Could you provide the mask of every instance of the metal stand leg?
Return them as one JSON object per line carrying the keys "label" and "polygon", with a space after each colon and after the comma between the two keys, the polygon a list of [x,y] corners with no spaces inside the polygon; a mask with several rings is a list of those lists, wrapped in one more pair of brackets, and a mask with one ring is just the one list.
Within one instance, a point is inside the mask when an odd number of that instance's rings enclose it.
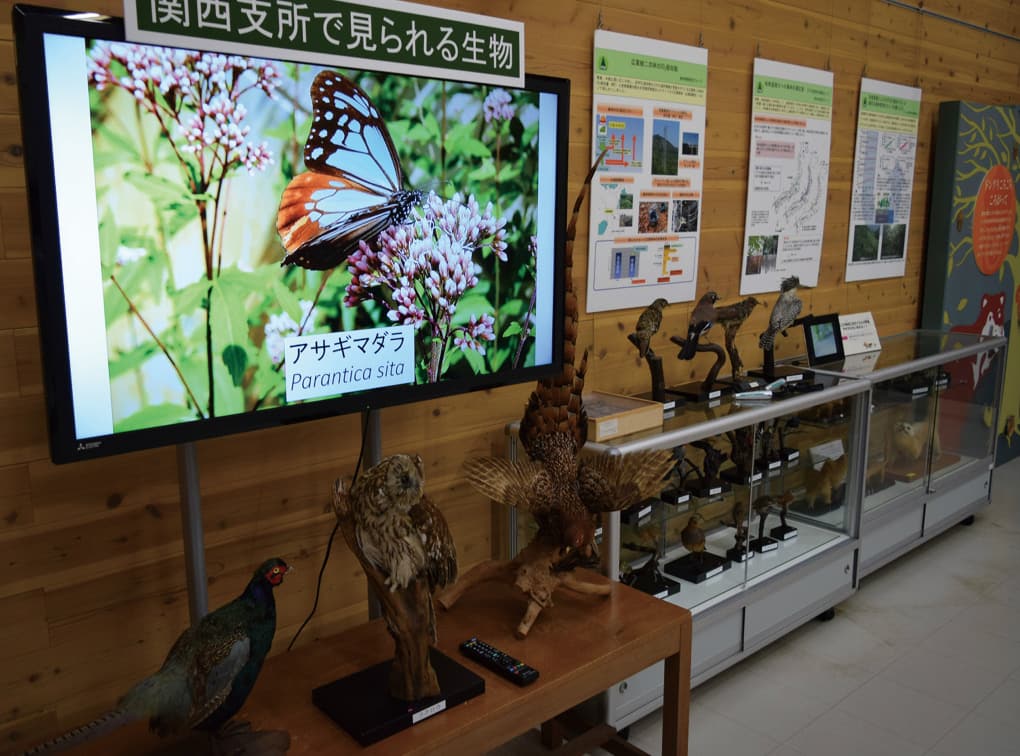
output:
{"label": "metal stand leg", "polygon": [[[379,463],[382,459],[381,442],[381,419],[379,410],[368,409],[363,411],[363,425],[366,438],[364,442],[365,456],[363,463],[363,469],[367,469]],[[369,582],[367,595],[369,619],[375,619],[382,616],[382,605]]]}
{"label": "metal stand leg", "polygon": [[190,616],[192,627],[196,626],[208,611],[208,599],[201,503],[197,457],[194,443],[185,443],[177,446],[177,455],[183,540]]}

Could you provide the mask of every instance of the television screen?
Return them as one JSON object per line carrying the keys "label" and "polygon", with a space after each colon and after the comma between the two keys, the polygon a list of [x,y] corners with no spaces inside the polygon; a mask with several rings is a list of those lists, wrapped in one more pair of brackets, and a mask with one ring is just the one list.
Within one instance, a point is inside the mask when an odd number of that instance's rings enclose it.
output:
{"label": "television screen", "polygon": [[121,21],[19,6],[15,10],[18,74],[52,457],[58,463],[532,379],[556,372],[562,357],[562,250],[565,204],[568,80],[528,76],[523,90],[124,42]]}

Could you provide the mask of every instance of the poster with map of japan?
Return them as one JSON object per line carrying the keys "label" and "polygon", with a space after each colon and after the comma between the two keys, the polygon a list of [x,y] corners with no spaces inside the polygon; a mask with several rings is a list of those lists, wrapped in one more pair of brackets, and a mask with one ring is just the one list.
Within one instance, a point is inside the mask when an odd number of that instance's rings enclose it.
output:
{"label": "poster with map of japan", "polygon": [[693,301],[697,279],[703,173],[708,51],[704,49],[599,30],[595,34],[592,160],[606,151],[592,184],[587,308],[589,312],[644,306],[661,296],[671,302]]}
{"label": "poster with map of japan", "polygon": [[778,291],[783,278],[797,275],[802,286],[817,286],[824,229],[831,140],[833,81],[832,72],[756,58],[754,63],[749,170],[740,291],[742,295]]}

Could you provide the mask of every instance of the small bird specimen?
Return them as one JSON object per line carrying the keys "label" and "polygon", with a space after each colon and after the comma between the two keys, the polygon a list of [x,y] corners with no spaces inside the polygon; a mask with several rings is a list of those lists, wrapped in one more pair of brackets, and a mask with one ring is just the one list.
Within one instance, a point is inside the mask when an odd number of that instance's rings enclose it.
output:
{"label": "small bird specimen", "polygon": [[922,454],[926,447],[928,436],[928,425],[926,421],[912,422],[901,421],[894,424],[891,440],[894,460],[904,460],[908,462],[913,462],[921,458]]}
{"label": "small bird specimen", "polygon": [[713,291],[709,291],[702,296],[691,314],[686,340],[678,356],[681,360],[691,360],[696,353],[699,339],[709,331],[717,319],[715,304],[720,297]]}
{"label": "small bird specimen", "polygon": [[764,537],[765,522],[770,511],[774,507],[778,507],[779,503],[775,497],[768,495],[763,495],[752,501],[752,508],[759,518],[759,527],[758,538]]}
{"label": "small bird specimen", "polygon": [[682,545],[690,552],[699,556],[705,551],[705,534],[700,526],[703,521],[702,515],[694,512],[689,519],[687,524],[681,532],[680,536]]}
{"label": "small bird specimen", "polygon": [[663,309],[669,304],[665,298],[657,298],[642,312],[637,321],[634,333],[629,336],[630,340],[637,346],[640,358],[644,359],[650,348],[650,341],[660,328],[663,316]]}
{"label": "small bird specimen", "polygon": [[421,457],[397,453],[384,459],[363,473],[346,493],[340,480],[334,482],[333,497],[334,509],[345,539],[359,560],[376,593],[396,650],[389,682],[389,694],[398,700],[413,701],[440,694],[439,683],[430,660],[429,647],[438,641],[433,595],[439,589],[453,583],[458,571],[455,546],[444,515],[424,492],[424,468]]}
{"label": "small bird specimen", "polygon": [[791,276],[781,281],[780,294],[775,303],[771,312],[769,325],[765,332],[761,334],[759,341],[759,347],[766,351],[774,349],[775,334],[782,332],[786,337],[788,328],[792,325],[799,315],[802,309],[802,302],[797,295],[797,289],[800,284],[798,276]]}
{"label": "small bird specimen", "polygon": [[761,302],[756,298],[752,296],[744,299],[737,303],[716,308],[717,322],[724,328],[725,347],[730,359],[733,376],[742,374],[743,365],[735,344],[735,336],[739,329]]}
{"label": "small bird specimen", "polygon": [[289,568],[282,559],[274,558],[266,561],[259,567],[240,596],[202,618],[198,625],[187,629],[179,636],[159,670],[137,684],[120,699],[116,709],[86,725],[28,751],[26,755],[62,750],[102,735],[132,721],[148,718],[150,729],[162,738],[177,735],[191,729],[212,733],[228,730],[224,726],[241,708],[251,692],[273,641],[276,627],[276,611],[273,589],[281,583]]}
{"label": "small bird specimen", "polygon": [[745,550],[748,534],[748,506],[745,498],[740,496],[736,496],[731,511],[732,524],[735,529],[735,548],[741,550]]}

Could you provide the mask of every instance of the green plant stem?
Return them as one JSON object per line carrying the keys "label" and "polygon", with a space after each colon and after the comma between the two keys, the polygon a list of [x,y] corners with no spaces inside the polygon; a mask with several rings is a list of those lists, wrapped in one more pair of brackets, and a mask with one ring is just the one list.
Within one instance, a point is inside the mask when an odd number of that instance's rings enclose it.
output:
{"label": "green plant stem", "polygon": [[200,419],[204,419],[200,404],[188,384],[183,374],[165,345],[155,333],[117,280],[115,276],[111,274],[110,279],[124,298],[130,310],[140,322],[169,361],[181,382],[183,387],[190,398]]}
{"label": "green plant stem", "polygon": [[211,295],[213,287],[210,283],[205,300],[206,324],[206,349],[207,371],[209,389],[208,408],[208,413],[209,417],[215,417],[214,367],[213,362],[212,332],[211,317]]}
{"label": "green plant stem", "polygon": [[513,366],[515,369],[520,366],[521,361],[523,357],[524,348],[527,342],[531,323],[531,319],[536,303],[536,293],[533,289],[531,296],[528,310],[525,317],[519,342],[513,361]]}

